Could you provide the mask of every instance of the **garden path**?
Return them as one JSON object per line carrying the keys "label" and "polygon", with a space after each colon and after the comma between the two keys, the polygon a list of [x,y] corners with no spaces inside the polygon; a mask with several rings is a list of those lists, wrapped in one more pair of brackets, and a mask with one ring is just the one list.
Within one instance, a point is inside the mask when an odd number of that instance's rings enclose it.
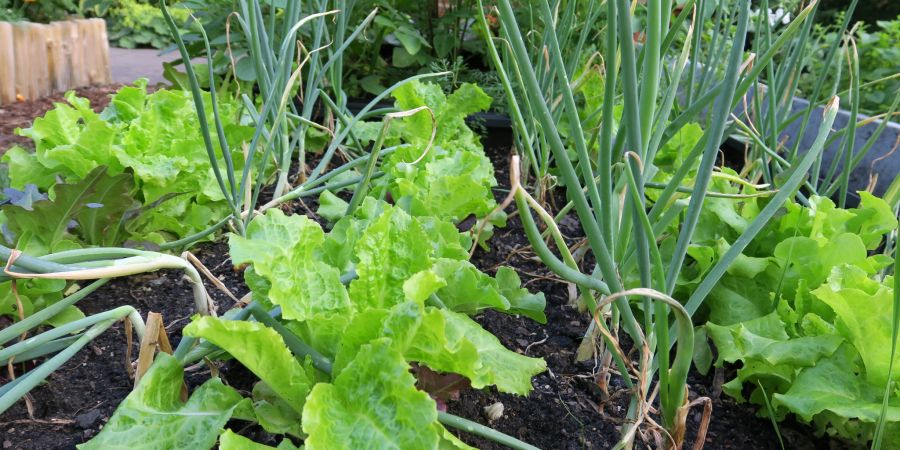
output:
{"label": "garden path", "polygon": [[109,51],[111,75],[114,83],[129,84],[138,78],[144,77],[149,79],[149,84],[154,85],[164,81],[162,63],[178,59],[178,52],[170,52],[160,56],[160,50],[154,49],[127,49],[110,47]]}

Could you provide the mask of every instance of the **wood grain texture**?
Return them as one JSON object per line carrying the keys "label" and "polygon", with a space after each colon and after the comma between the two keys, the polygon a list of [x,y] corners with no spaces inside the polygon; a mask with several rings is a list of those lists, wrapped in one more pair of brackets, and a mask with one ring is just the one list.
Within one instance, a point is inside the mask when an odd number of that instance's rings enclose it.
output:
{"label": "wood grain texture", "polygon": [[37,99],[53,93],[66,91],[74,88],[107,84],[111,83],[108,38],[104,19],[77,19],[47,24],[20,22],[12,23],[0,22],[0,104]]}

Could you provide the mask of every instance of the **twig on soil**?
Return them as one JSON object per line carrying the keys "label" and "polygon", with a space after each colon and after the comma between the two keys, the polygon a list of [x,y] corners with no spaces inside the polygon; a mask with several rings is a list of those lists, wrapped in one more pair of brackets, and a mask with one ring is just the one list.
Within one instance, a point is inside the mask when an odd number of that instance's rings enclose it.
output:
{"label": "twig on soil", "polygon": [[224,266],[228,266],[231,262],[230,257],[226,257],[223,261],[211,269],[212,272],[217,272],[221,270]]}
{"label": "twig on soil", "polygon": [[709,426],[711,420],[712,408],[712,400],[708,397],[699,397],[691,402],[687,407],[688,409],[702,403],[704,407],[698,430],[697,436],[694,443],[693,450],[700,450],[704,447]]}
{"label": "twig on soil", "polygon": [[165,327],[168,332],[173,326],[174,326],[179,323],[192,317],[192,315],[188,315],[175,320],[174,320],[167,325]]}
{"label": "twig on soil", "polygon": [[10,421],[4,422],[0,422],[0,426],[4,426],[18,424],[39,424],[62,425],[67,425],[74,424],[76,420],[66,419],[35,419],[18,419]]}
{"label": "twig on soil", "polygon": [[526,285],[532,282],[539,280],[543,280],[550,281],[562,284],[566,282],[565,281],[556,276],[546,275],[542,275],[537,273],[524,271],[525,270],[517,270],[517,272],[530,276],[532,279],[525,283]]}
{"label": "twig on soil", "polygon": [[514,248],[508,253],[504,261],[504,264],[508,263],[510,259],[516,256],[523,259],[529,260],[535,257],[535,254],[531,250],[531,246],[523,246]]}
{"label": "twig on soil", "polygon": [[[213,275],[198,258],[191,253],[186,251],[187,252],[182,253],[182,257],[188,261],[202,274],[207,277],[212,284],[219,290],[236,302],[239,301],[223,282]],[[217,309],[213,302],[211,296],[209,296],[210,309],[214,311]]]}
{"label": "twig on soil", "polygon": [[533,342],[526,346],[524,350],[524,354],[527,355],[532,346],[539,345],[545,343],[549,338],[545,330],[545,338],[539,341]]}

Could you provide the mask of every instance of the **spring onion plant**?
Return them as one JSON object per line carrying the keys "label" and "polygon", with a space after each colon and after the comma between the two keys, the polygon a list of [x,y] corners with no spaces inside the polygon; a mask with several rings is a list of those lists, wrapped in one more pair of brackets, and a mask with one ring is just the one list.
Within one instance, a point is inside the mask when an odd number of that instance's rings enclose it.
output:
{"label": "spring onion plant", "polygon": [[[603,339],[632,395],[618,448],[632,447],[638,426],[649,421],[648,406],[658,398],[660,425],[655,431],[673,448],[683,444],[687,408],[686,379],[692,353],[693,335],[690,318],[722,274],[782,204],[793,197],[822,150],[838,109],[836,99],[828,103],[815,145],[793,163],[791,174],[775,186],[777,191],[766,208],[703,281],[691,299],[670,300],[714,177],[723,177],[714,166],[726,132],[734,127],[729,115],[780,51],[792,43],[802,32],[815,5],[808,6],[772,40],[762,54],[745,55],[744,48],[750,20],[749,2],[741,2],[734,13],[720,18],[724,32],[713,45],[724,66],[698,71],[694,46],[705,9],[712,0],[688,1],[677,16],[672,17],[672,1],[650,0],[633,12],[631,2],[616,0],[602,2],[607,22],[603,35],[603,101],[597,110],[585,110],[587,103],[578,97],[576,75],[581,69],[573,64],[568,12],[545,0],[533,3],[543,30],[522,28],[510,0],[500,0],[498,10],[501,26],[499,37],[485,36],[492,62],[505,84],[519,147],[526,159],[552,153],[553,167],[565,188],[570,203],[564,209],[573,208],[597,264],[583,273],[577,265],[548,212],[514,179],[512,185],[521,220],[534,250],[551,271],[579,287],[592,315],[599,318],[591,326]],[[660,149],[691,121],[705,123],[703,135],[665,184],[652,182],[659,169],[653,162]],[[621,327],[642,355],[633,363],[619,349],[615,332]],[[643,45],[635,44],[635,13],[646,17]],[[659,244],[666,233],[673,234],[674,244],[662,249]],[[544,239],[550,234],[562,258],[552,252]],[[543,233],[530,213],[535,210],[547,229]],[[690,169],[697,169],[691,186],[685,185]],[[525,167],[539,166],[542,161],[532,160]],[[678,348],[673,357],[669,351],[673,343]],[[490,30],[485,19],[481,19],[483,30]],[[621,106],[621,120],[615,115]],[[680,47],[672,46],[680,37]]]}
{"label": "spring onion plant", "polygon": [[[211,62],[207,65],[212,105],[212,115],[218,139],[205,126],[201,131],[219,186],[232,208],[232,217],[207,231],[211,232],[230,223],[239,234],[254,215],[290,200],[360,183],[364,176],[347,181],[348,172],[365,165],[370,156],[353,135],[351,127],[359,121],[393,111],[375,109],[376,105],[405,82],[444,75],[443,73],[418,75],[388,88],[354,116],[346,108],[346,95],[341,87],[342,58],[346,49],[375,18],[377,11],[372,11],[356,28],[350,29],[348,21],[354,5],[353,0],[302,2],[289,2],[284,9],[262,8],[259,0],[242,0],[233,14],[249,47],[248,57],[252,59],[260,95],[241,94],[247,113],[255,127],[254,135],[244,152],[243,170],[238,172],[229,157],[230,151],[221,144],[224,125],[216,107],[216,86]],[[199,116],[206,114],[198,77],[205,75],[195,73],[186,46],[163,1],[161,8],[179,49]],[[312,130],[327,134],[331,139],[319,162],[307,171],[307,135]],[[261,194],[274,171],[275,181],[273,199],[257,208]],[[338,151],[351,159],[339,167],[326,171]],[[312,28],[306,33],[313,41],[298,45],[297,34],[304,27]],[[333,126],[327,127],[315,121],[323,109]],[[207,47],[207,58],[211,53],[201,24],[194,22]],[[295,157],[299,168],[295,180],[291,180],[291,164]],[[374,156],[378,158],[393,152],[396,148],[383,148]],[[274,37],[279,29],[283,40],[275,44]],[[225,167],[219,167],[220,154]]]}
{"label": "spring onion plant", "polygon": [[82,348],[119,320],[126,319],[137,333],[139,338],[143,336],[144,324],[139,314],[133,307],[126,305],[64,324],[30,337],[26,335],[39,328],[46,322],[95,291],[110,279],[164,269],[179,269],[184,271],[193,288],[196,312],[210,315],[209,300],[199,273],[186,259],[166,254],[123,248],[91,248],[59,252],[35,258],[0,245],[0,259],[5,265],[0,281],[37,279],[96,280],[61,300],[1,330],[0,337],[0,360],[11,365],[50,355],[54,355],[34,368],[0,386],[0,414],[7,409],[71,358]]}
{"label": "spring onion plant", "polygon": [[[559,10],[555,14],[557,21],[554,28],[546,28],[543,15],[535,8],[528,8],[522,12],[522,26],[529,30],[543,30],[543,32],[529,33],[522,38],[533,48],[549,47],[550,29],[558,30],[555,38],[567,71],[574,74],[582,63],[589,67],[595,65],[603,56],[599,53],[588,54],[586,63],[582,58],[591,48],[591,41],[596,38],[603,11],[602,2],[560,2]],[[522,108],[516,103],[509,105],[509,113],[515,124],[517,146],[525,151],[527,156],[523,161],[523,176],[527,181],[530,176],[535,178],[536,195],[541,197],[544,190],[552,184],[550,170],[553,164],[553,156],[546,141],[547,137],[524,125],[538,121],[530,108]],[[543,92],[554,92],[556,80],[554,72],[544,53],[536,53],[531,56],[536,79]],[[513,70],[509,73],[502,71],[497,74],[508,95],[514,85],[523,85],[522,71]],[[492,59],[508,62],[512,55],[508,46],[489,47]],[[564,113],[561,103],[557,97],[548,107],[554,120],[561,121]],[[584,70],[579,77],[571,81],[575,90],[589,82],[589,70]],[[504,27],[500,36],[505,43],[510,40]],[[483,20],[482,30],[490,29]]]}
{"label": "spring onion plant", "polygon": [[[836,198],[838,205],[843,208],[847,204],[850,174],[856,169],[886,128],[888,120],[882,120],[861,145],[856,145],[857,128],[871,123],[873,119],[891,117],[900,105],[900,95],[897,95],[889,110],[873,118],[859,116],[860,88],[859,57],[855,42],[846,33],[858,0],[850,2],[838,31],[827,44],[823,67],[827,68],[815,74],[816,78],[812,92],[799,93],[797,84],[801,74],[810,71],[814,48],[818,47],[812,35],[818,4],[811,4],[812,11],[802,19],[802,27],[795,40],[777,50],[774,62],[768,65],[753,82],[753,94],[740,110],[744,111],[735,120],[735,133],[747,146],[747,165],[766,183],[772,184],[802,156],[801,136],[797,136],[789,146],[783,143],[786,127],[794,125],[801,135],[812,125],[822,101],[837,95],[847,100],[849,107],[847,124],[828,138],[825,149],[835,149],[829,157],[823,153],[816,161],[813,174],[804,184],[806,193]],[[777,36],[775,27],[780,24],[769,21],[764,14],[760,14],[751,24],[755,32],[751,50],[758,56],[770,52]],[[695,47],[694,55],[703,67],[697,70],[703,74],[720,68],[718,48],[711,48],[698,52]],[[717,23],[709,32],[713,42],[720,41],[730,23]],[[841,71],[849,73],[850,89],[844,92],[838,92]],[[764,0],[758,5],[761,11],[767,10],[770,1]],[[805,104],[794,100],[797,95],[806,96],[809,101]],[[719,4],[719,9],[728,8],[727,4]],[[797,200],[804,202],[805,198],[801,195]],[[829,86],[828,79],[836,80]]]}

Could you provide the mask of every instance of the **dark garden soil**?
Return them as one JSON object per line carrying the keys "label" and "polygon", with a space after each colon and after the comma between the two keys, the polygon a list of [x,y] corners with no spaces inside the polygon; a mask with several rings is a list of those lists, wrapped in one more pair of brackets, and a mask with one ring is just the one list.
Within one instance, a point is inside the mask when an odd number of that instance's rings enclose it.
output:
{"label": "dark garden soil", "polygon": [[[54,103],[66,102],[63,92],[36,100],[21,102],[5,105],[0,105],[0,156],[7,149],[17,144],[28,148],[33,148],[31,140],[14,134],[16,128],[28,128],[35,118],[41,116],[47,111],[53,108]],[[74,90],[78,95],[89,99],[94,110],[98,112],[107,106],[110,100],[109,96],[114,93],[121,85],[112,85],[81,88]]]}
{"label": "dark garden soil", "polygon": [[[126,336],[121,321],[105,332],[49,377],[46,383],[31,392],[32,418],[27,411],[26,402],[20,401],[0,417],[1,448],[28,450],[51,449],[72,449],[94,436],[133,387],[133,380],[129,378],[125,366]],[[87,314],[99,313],[123,305],[132,305],[146,318],[147,312],[160,312],[173,346],[177,345],[182,330],[194,312],[192,292],[189,282],[178,271],[162,271],[155,273],[114,280],[101,288],[77,305]],[[227,255],[227,244],[204,244],[193,252],[238,298],[247,292],[240,274],[235,273]],[[208,291],[221,313],[235,304],[230,298],[207,283]],[[198,385],[209,377],[209,368],[202,366],[186,372],[189,385]],[[3,368],[0,383],[8,382],[8,372]],[[132,358],[136,358],[138,350],[137,342],[133,342]],[[16,372],[21,373],[23,368],[17,365]]]}
{"label": "dark garden soil", "polygon": [[[501,265],[514,266],[528,289],[546,293],[548,324],[544,326],[525,318],[489,312],[475,318],[512,350],[546,360],[549,370],[533,379],[534,391],[525,398],[498,393],[493,389],[465,391],[458,400],[449,402],[449,412],[490,426],[544,449],[607,449],[615,445],[628,395],[614,374],[607,394],[601,391],[596,380],[601,368],[595,360],[577,364],[573,355],[591,318],[569,305],[569,289],[534,259],[517,217],[512,217],[507,227],[496,231],[487,250],[477,250],[472,262],[490,275]],[[30,394],[31,415],[22,400],[0,417],[0,446],[4,449],[40,450],[47,449],[70,449],[96,435],[134,384],[124,368],[126,340],[121,322],[99,337]],[[161,312],[173,345],[177,345],[182,328],[188,323],[193,311],[192,290],[179,272],[163,271],[153,274],[114,280],[78,304],[87,313],[101,312],[124,304],[134,305],[145,318],[148,311]],[[781,449],[772,423],[755,416],[756,408],[738,404],[723,396],[715,395],[723,377],[691,375],[690,399],[705,395],[713,398],[712,418],[705,444],[706,449]],[[224,243],[207,243],[196,246],[194,254],[239,298],[247,292],[241,274],[234,271]],[[810,428],[788,421],[779,424],[788,449],[842,448],[836,444],[813,439]],[[217,368],[225,382],[248,394],[251,377],[237,363],[226,363]],[[242,428],[247,424],[234,421],[228,426],[263,443],[274,444],[277,440],[256,427]],[[699,426],[702,408],[697,406],[689,415],[686,448],[692,448]],[[506,151],[491,154],[500,184],[508,186]],[[187,382],[192,388],[208,378],[211,370],[203,364],[187,369]],[[235,303],[208,283],[207,287],[221,313]],[[562,220],[561,230],[574,243],[578,238],[578,224],[572,217]],[[3,139],[7,139],[7,126],[28,126],[27,119],[9,119],[4,112],[0,126]],[[504,415],[490,422],[483,409],[497,402],[504,404]],[[467,443],[485,449],[499,449],[503,447],[476,437],[461,435]],[[295,203],[286,208],[302,214],[316,209],[312,198],[305,204]],[[112,91],[109,87],[89,92],[96,106]],[[50,105],[42,100],[31,107],[32,117],[41,111],[37,104]],[[498,200],[507,195],[502,186],[495,191]],[[8,382],[8,373],[3,367],[0,383]],[[137,343],[133,343],[133,358],[137,356]],[[639,440],[638,448],[650,448]],[[24,367],[16,366],[17,373],[22,373]],[[0,139],[1,148],[8,142]]]}

